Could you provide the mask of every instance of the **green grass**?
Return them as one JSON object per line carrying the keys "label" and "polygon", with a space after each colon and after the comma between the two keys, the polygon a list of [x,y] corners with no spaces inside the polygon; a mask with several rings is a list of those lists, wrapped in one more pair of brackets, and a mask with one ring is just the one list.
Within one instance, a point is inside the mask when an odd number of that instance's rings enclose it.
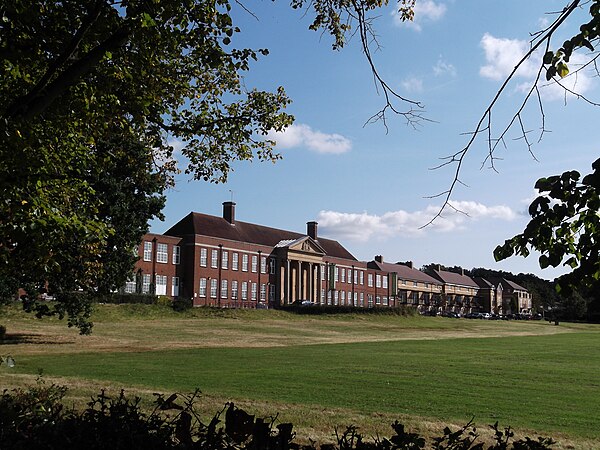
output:
{"label": "green grass", "polygon": [[205,393],[224,397],[357,410],[364,413],[379,412],[465,422],[474,416],[478,423],[499,423],[546,433],[559,432],[574,436],[598,438],[600,427],[600,352],[598,348],[598,334],[581,332],[546,336],[523,336],[476,339],[443,339],[423,341],[359,342],[351,344],[308,345],[264,348],[203,348],[142,352],[92,353],[25,356],[19,359],[18,372],[35,373],[41,367],[46,375],[89,379],[167,391],[191,391],[198,387]]}

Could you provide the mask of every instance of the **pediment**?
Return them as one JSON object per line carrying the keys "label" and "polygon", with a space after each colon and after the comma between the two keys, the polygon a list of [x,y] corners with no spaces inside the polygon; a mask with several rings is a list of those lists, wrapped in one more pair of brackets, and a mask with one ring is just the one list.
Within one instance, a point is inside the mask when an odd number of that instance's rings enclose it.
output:
{"label": "pediment", "polygon": [[310,254],[323,255],[327,252],[314,240],[310,236],[306,236],[296,240],[292,242],[288,245],[288,251]]}

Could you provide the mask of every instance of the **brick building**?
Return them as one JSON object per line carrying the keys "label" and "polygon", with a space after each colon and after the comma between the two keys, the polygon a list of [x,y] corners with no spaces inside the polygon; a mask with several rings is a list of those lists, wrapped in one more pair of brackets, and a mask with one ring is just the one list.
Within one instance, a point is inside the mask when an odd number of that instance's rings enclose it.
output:
{"label": "brick building", "polygon": [[[317,304],[362,307],[396,307],[402,305],[411,305],[422,311],[428,310],[465,312],[484,310],[490,311],[492,304],[478,298],[479,286],[472,278],[450,272],[438,271],[428,274],[413,268],[411,262],[391,264],[384,262],[382,255],[369,262],[359,261],[337,241],[318,237],[318,223],[308,221],[306,235],[236,220],[235,202],[224,202],[222,217],[192,212],[174,225],[163,235],[150,233],[144,236],[138,250],[140,257],[131,280],[125,287],[125,292],[138,292],[192,299],[194,306],[240,307],[247,308],[272,307],[306,301]],[[525,294],[514,286],[505,290],[518,297],[524,310],[527,306]]]}

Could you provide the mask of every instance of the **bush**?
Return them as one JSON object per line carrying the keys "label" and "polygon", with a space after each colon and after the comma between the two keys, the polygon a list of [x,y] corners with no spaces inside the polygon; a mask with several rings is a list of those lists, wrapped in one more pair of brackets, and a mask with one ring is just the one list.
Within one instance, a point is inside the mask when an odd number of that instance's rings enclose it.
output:
{"label": "bush", "polygon": [[[80,412],[64,408],[62,401],[67,389],[53,384],[48,387],[40,380],[37,386],[24,390],[5,391],[0,398],[0,439],[4,450],[30,449],[41,450],[109,449],[113,450],[132,449],[274,450],[415,450],[428,448],[439,450],[484,450],[484,444],[478,441],[479,436],[471,421],[457,432],[445,427],[443,436],[433,438],[428,447],[426,439],[415,433],[406,432],[403,425],[396,421],[391,425],[394,432],[390,438],[377,437],[372,441],[365,441],[353,425],[341,433],[336,432],[337,443],[320,445],[314,442],[304,446],[294,442],[295,434],[291,423],[275,424],[275,419],[256,418],[229,402],[213,417],[208,425],[203,423],[193,408],[200,392],[182,396],[174,394],[167,398],[157,393],[154,409],[148,413],[141,410],[139,398],[129,399],[122,390],[118,397],[109,397],[104,390],[89,402],[88,407]],[[499,430],[497,423],[491,427],[494,431],[494,443],[486,450],[547,450],[555,443],[549,438],[513,440],[514,434],[510,428]]]}
{"label": "bush", "polygon": [[182,312],[190,309],[193,307],[193,303],[191,299],[188,299],[178,298],[172,301],[172,307],[175,311],[180,312]]}
{"label": "bush", "polygon": [[95,299],[98,303],[119,304],[157,304],[157,296],[153,294],[122,293],[112,293],[99,296]]}
{"label": "bush", "polygon": [[163,295],[161,295],[157,297],[156,302],[157,305],[168,307],[171,307],[173,302],[171,298],[167,296]]}
{"label": "bush", "polygon": [[4,340],[6,336],[6,326],[2,325],[0,325],[0,340]]}

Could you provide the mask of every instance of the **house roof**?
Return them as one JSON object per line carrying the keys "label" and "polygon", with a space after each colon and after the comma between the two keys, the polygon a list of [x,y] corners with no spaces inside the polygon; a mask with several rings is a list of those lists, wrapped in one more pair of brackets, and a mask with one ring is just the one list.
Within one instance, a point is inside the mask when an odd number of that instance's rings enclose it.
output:
{"label": "house roof", "polygon": [[503,288],[506,289],[518,290],[526,292],[528,292],[528,290],[527,289],[512,281],[508,280],[504,278],[496,277],[490,277],[489,280],[496,284],[502,284]]}
{"label": "house roof", "polygon": [[[171,227],[165,234],[173,236],[199,235],[267,246],[274,248],[283,241],[295,241],[305,236],[304,234],[259,225],[236,220],[233,225],[221,217],[192,212]],[[315,240],[325,251],[328,256],[356,261],[355,257],[338,242],[330,239],[319,238]]]}
{"label": "house roof", "polygon": [[487,289],[491,289],[495,287],[495,285],[489,281],[481,277],[475,277],[473,280],[476,282],[479,287]]}
{"label": "house roof", "polygon": [[435,284],[441,284],[438,280],[427,274],[419,270],[410,267],[406,265],[397,263],[395,264],[376,261],[369,261],[368,267],[388,272],[394,272],[398,274],[398,278],[413,281],[417,281]]}
{"label": "house roof", "polygon": [[432,274],[441,281],[447,284],[450,284],[478,288],[479,286],[473,279],[465,275],[460,274],[448,271],[440,270],[433,270]]}

